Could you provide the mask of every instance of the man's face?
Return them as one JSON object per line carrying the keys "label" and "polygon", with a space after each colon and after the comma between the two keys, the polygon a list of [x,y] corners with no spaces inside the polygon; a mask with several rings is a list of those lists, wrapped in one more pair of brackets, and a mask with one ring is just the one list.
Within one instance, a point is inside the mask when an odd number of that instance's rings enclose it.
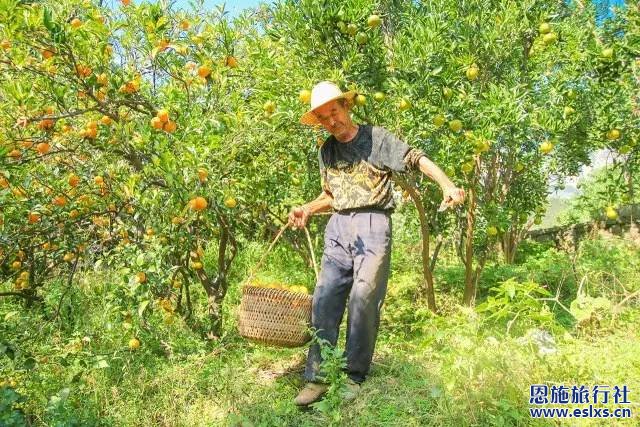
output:
{"label": "man's face", "polygon": [[321,106],[314,110],[314,113],[323,127],[334,136],[339,137],[348,133],[352,122],[347,108],[336,100],[335,100]]}

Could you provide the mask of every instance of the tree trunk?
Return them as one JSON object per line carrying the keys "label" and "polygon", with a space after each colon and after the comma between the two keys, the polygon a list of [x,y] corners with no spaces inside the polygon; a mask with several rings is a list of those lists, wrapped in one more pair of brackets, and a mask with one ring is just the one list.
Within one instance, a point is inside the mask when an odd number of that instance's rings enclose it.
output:
{"label": "tree trunk", "polygon": [[473,238],[475,222],[475,214],[476,200],[473,185],[471,185],[468,192],[469,196],[469,202],[467,214],[466,234],[464,252],[465,278],[465,288],[463,298],[463,304],[469,306],[473,306],[475,301],[477,276],[473,270],[473,259],[474,255],[473,242]]}
{"label": "tree trunk", "polygon": [[504,257],[505,263],[509,264],[513,264],[514,262],[517,246],[517,240],[516,236],[517,232],[511,227],[504,235],[501,241],[501,245]]}
{"label": "tree trunk", "polygon": [[397,179],[397,181],[403,189],[407,191],[412,199],[417,209],[419,217],[422,242],[422,253],[421,251],[423,273],[422,296],[426,297],[428,309],[435,313],[437,310],[435,299],[433,273],[430,267],[430,257],[429,253],[430,235],[430,230],[421,196],[416,190],[414,186],[410,185],[405,181],[401,179]]}

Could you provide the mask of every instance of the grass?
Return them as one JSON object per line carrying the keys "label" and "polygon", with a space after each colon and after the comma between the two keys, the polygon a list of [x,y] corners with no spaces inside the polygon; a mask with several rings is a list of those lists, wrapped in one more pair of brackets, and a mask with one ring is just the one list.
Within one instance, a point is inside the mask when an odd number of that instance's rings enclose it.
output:
{"label": "grass", "polygon": [[[439,285],[438,300],[443,312],[437,317],[414,302],[414,290],[419,277],[415,272],[395,270],[391,277],[371,373],[355,403],[301,411],[291,401],[303,383],[301,376],[307,349],[279,349],[248,342],[237,335],[234,314],[239,298],[238,290],[232,287],[226,306],[226,332],[219,340],[204,342],[181,321],[165,326],[160,315],[151,310],[146,329],[136,325],[133,331],[123,327],[121,310],[116,299],[110,297],[108,272],[85,274],[67,297],[72,309],[60,324],[47,322],[37,309],[26,311],[14,301],[0,299],[1,339],[0,374],[25,401],[0,411],[0,421],[21,408],[25,415],[22,419],[34,425],[85,426],[321,426],[533,426],[554,425],[550,420],[533,420],[528,416],[530,384],[627,385],[631,391],[632,409],[637,413],[640,384],[640,338],[637,326],[640,316],[637,300],[630,300],[615,317],[607,315],[585,330],[568,323],[556,322],[552,329],[557,352],[543,356],[527,333],[549,325],[533,318],[506,333],[506,321],[488,323],[482,313],[457,305],[459,297],[451,266],[443,264]],[[593,283],[590,291],[613,298],[620,298],[615,282],[624,283],[628,292],[639,284],[632,281],[638,253],[624,241],[588,242],[584,247],[585,259],[577,264],[582,274],[589,274]],[[540,267],[551,260],[566,274],[566,265],[557,261],[565,255],[545,251],[531,255],[523,264],[510,267],[495,265],[489,275],[495,281],[510,275],[540,277]],[[281,260],[286,256],[299,272],[301,262],[281,252],[263,275],[274,280],[286,280],[288,265]],[[138,352],[130,352],[125,345],[134,332],[144,344]],[[58,295],[64,283],[51,282],[49,295]],[[611,252],[616,268],[597,258]],[[241,278],[243,265],[250,265],[250,257],[240,261],[236,276]],[[579,425],[601,425],[598,420],[583,420]],[[619,421],[619,425],[637,425],[637,419]],[[307,276],[298,276],[295,281],[303,283]],[[518,306],[522,301],[512,300],[510,306]],[[58,299],[51,298],[49,310]],[[556,277],[552,268],[547,277]]]}

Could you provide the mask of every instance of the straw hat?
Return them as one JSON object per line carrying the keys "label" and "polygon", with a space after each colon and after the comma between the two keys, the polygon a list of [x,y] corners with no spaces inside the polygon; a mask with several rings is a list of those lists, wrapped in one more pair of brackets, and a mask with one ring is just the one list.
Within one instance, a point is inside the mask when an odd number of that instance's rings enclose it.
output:
{"label": "straw hat", "polygon": [[311,93],[311,109],[301,116],[300,123],[307,125],[316,125],[320,123],[314,113],[314,110],[331,101],[343,98],[351,101],[356,94],[355,91],[342,92],[336,84],[328,81],[322,81],[314,86]]}

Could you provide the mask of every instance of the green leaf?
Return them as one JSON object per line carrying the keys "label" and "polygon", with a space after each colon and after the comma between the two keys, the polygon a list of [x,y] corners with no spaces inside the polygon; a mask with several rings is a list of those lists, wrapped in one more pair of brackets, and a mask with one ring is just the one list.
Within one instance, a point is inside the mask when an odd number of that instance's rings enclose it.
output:
{"label": "green leaf", "polygon": [[[7,321],[11,318],[19,314],[19,311],[11,311],[7,313],[6,313],[4,317],[4,320]],[[0,353],[2,350],[2,344],[0,344]]]}
{"label": "green leaf", "polygon": [[149,304],[150,302],[150,300],[145,300],[141,302],[138,308],[138,314],[141,318],[142,317],[145,310]]}
{"label": "green leaf", "polygon": [[98,360],[94,366],[95,369],[102,369],[109,368],[110,366],[106,360],[101,358],[101,359]]}

